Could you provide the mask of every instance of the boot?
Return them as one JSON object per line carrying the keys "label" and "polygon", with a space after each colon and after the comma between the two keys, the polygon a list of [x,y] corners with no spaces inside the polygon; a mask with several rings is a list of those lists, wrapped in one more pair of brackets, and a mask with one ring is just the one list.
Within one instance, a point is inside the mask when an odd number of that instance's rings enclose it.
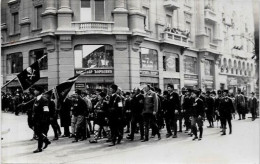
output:
{"label": "boot", "polygon": [[39,149],[39,148],[35,150],[34,149],[33,153],[37,153],[42,152],[42,149]]}

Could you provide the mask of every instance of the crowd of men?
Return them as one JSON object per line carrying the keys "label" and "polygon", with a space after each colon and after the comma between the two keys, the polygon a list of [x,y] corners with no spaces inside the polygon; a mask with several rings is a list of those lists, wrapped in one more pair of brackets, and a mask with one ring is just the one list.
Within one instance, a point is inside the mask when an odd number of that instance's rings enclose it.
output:
{"label": "crowd of men", "polygon": [[[258,102],[253,91],[248,99],[239,89],[236,96],[229,94],[229,90],[208,91],[205,93],[200,90],[194,90],[183,88],[180,94],[176,93],[172,84],[168,84],[166,91],[146,85],[142,88],[136,88],[131,92],[124,92],[114,84],[107,90],[103,90],[97,89],[93,95],[86,91],[82,91],[78,90],[72,94],[69,94],[65,100],[60,104],[55,103],[53,95],[46,92],[41,87],[37,86],[28,93],[24,94],[20,92],[16,92],[14,96],[2,92],[2,110],[14,112],[17,116],[21,112],[26,112],[28,115],[28,125],[34,132],[33,138],[38,140],[38,147],[33,153],[37,153],[48,147],[51,142],[47,138],[50,124],[54,132],[54,140],[64,137],[74,138],[73,142],[83,141],[90,137],[89,143],[96,143],[102,138],[107,138],[107,142],[112,143],[108,146],[113,146],[116,144],[120,144],[124,136],[124,132],[129,134],[125,138],[133,142],[136,133],[140,133],[140,140],[146,143],[149,139],[157,136],[159,141],[161,138],[161,130],[165,128],[167,132],[166,137],[178,138],[177,132],[185,132],[190,136],[194,136],[192,140],[201,140],[203,137],[203,126],[206,119],[208,122],[208,128],[214,128],[219,126],[215,124],[220,121],[221,135],[226,135],[227,123],[228,123],[229,134],[232,134],[232,124],[231,120],[235,118],[235,112],[239,116],[238,120],[245,119],[245,115],[251,111],[253,122],[257,116]],[[62,135],[60,126],[64,129]],[[60,118],[60,125],[58,123],[58,118]],[[150,131],[151,129],[151,136],[149,137]],[[185,130],[181,129],[185,126]]]}

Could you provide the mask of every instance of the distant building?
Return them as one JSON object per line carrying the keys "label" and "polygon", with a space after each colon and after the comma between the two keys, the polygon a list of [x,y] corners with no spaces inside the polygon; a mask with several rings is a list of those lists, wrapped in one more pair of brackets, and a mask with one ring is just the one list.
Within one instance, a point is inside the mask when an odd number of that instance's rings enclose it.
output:
{"label": "distant building", "polygon": [[[107,87],[113,83],[117,84],[124,90],[131,90],[137,86],[147,83],[164,89],[168,83],[173,83],[177,90],[184,86],[191,88],[202,88],[202,90],[224,89],[230,89],[235,92],[239,87],[245,89],[248,93],[254,89],[254,81],[255,63],[251,59],[253,47],[250,42],[239,37],[243,35],[251,39],[254,35],[250,25],[254,22],[251,17],[240,19],[241,13],[237,4],[230,4],[228,11],[225,7],[227,2],[232,3],[232,0],[222,2],[215,0],[103,0],[29,0],[24,1],[18,0],[3,0],[1,4],[1,26],[2,36],[1,62],[3,79],[4,83],[12,79],[15,75],[46,54],[48,56],[41,64],[41,79],[36,83],[50,89],[84,69],[89,68],[85,75],[80,76],[74,87],[78,89],[91,89]],[[6,87],[10,90],[15,90],[19,85],[17,80]],[[231,35],[236,35],[233,39]]]}

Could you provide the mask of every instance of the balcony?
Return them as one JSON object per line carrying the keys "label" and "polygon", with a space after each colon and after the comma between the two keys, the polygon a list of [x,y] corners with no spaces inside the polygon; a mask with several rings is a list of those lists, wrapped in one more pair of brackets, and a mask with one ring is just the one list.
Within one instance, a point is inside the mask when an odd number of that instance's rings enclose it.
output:
{"label": "balcony", "polygon": [[166,31],[165,32],[160,34],[160,41],[164,43],[167,43],[181,46],[188,47],[189,43],[188,45],[188,37],[186,35],[174,33]]}
{"label": "balcony", "polygon": [[92,22],[72,22],[72,28],[75,30],[76,34],[112,34],[112,30],[114,22],[95,21],[90,21]]}
{"label": "balcony", "polygon": [[180,6],[179,2],[177,1],[179,0],[165,0],[164,3],[164,7],[170,9],[171,10],[175,10],[179,8]]}
{"label": "balcony", "polygon": [[205,20],[208,21],[215,23],[217,22],[217,18],[216,14],[213,10],[209,9],[205,9],[204,12],[205,16]]}

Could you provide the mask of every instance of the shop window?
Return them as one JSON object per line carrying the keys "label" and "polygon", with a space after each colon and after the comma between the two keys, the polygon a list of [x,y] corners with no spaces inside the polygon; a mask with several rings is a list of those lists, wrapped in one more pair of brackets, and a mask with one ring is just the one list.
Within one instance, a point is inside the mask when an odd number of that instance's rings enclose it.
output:
{"label": "shop window", "polygon": [[214,65],[213,61],[209,60],[205,60],[204,64],[205,68],[205,75],[212,76],[214,75]]}
{"label": "shop window", "polygon": [[184,72],[190,74],[197,74],[197,58],[194,57],[184,56]]}
{"label": "shop window", "polygon": [[113,47],[110,45],[81,45],[75,47],[74,53],[75,61],[74,59],[75,68],[113,68]]}
{"label": "shop window", "polygon": [[7,55],[7,74],[16,73],[18,73],[22,72],[23,68],[23,58],[22,53],[13,53],[15,54],[11,54]]}
{"label": "shop window", "polygon": [[[30,59],[29,63],[30,65],[32,64],[41,58],[45,55],[47,54],[46,51],[46,49],[37,49],[39,50],[34,50],[30,51]],[[47,56],[45,57],[40,61],[39,66],[40,70],[47,70],[48,68],[48,58]]]}
{"label": "shop window", "polygon": [[171,53],[166,52],[164,56],[163,57],[163,67],[164,71],[179,72],[179,58],[177,54]]}
{"label": "shop window", "polygon": [[158,70],[158,52],[156,50],[145,48],[141,48],[140,55],[140,68],[143,70]]}

